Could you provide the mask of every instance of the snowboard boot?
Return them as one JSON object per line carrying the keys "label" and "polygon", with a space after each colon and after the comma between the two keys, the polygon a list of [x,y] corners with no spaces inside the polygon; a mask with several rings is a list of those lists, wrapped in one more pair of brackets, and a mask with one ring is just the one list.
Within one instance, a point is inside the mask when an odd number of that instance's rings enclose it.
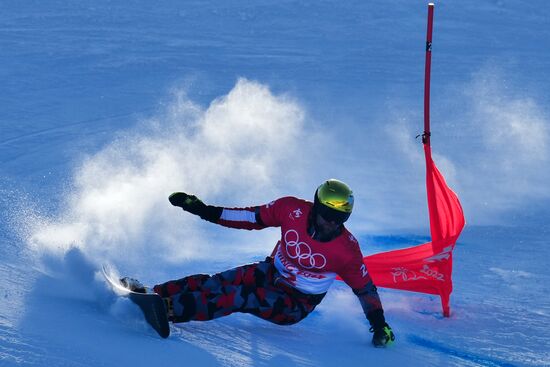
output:
{"label": "snowboard boot", "polygon": [[138,293],[147,293],[147,290],[145,286],[140,282],[136,279],[128,277],[124,277],[120,279],[120,281],[123,286],[131,291]]}

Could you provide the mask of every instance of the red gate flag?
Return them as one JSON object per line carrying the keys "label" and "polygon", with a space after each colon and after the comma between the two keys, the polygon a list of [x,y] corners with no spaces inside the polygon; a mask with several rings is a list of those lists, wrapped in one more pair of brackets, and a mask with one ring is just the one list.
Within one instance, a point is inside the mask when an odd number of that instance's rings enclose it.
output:
{"label": "red gate flag", "polygon": [[418,246],[366,256],[364,260],[370,275],[377,286],[439,295],[441,298],[444,316],[448,317],[450,313],[449,299],[452,291],[452,253],[455,244],[465,224],[463,212],[457,196],[447,185],[443,177],[437,168],[431,157],[431,149],[428,144],[424,144],[427,174],[426,181],[430,222],[430,229],[432,241]]}
{"label": "red gate flag", "polygon": [[373,255],[364,257],[364,261],[373,280],[377,286],[439,295],[441,298],[444,317],[450,317],[449,301],[452,290],[452,252],[456,242],[465,224],[463,212],[457,196],[448,186],[432,159],[430,141],[430,83],[433,21],[434,3],[429,3],[428,8],[428,20],[426,46],[424,105],[424,133],[422,137],[424,147],[426,166],[426,179],[427,195],[430,223],[431,242],[408,248]]}

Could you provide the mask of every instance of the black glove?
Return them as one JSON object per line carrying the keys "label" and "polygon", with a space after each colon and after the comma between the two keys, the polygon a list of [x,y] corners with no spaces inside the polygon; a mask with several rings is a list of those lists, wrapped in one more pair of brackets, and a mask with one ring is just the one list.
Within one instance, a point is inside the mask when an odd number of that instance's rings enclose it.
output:
{"label": "black glove", "polygon": [[181,192],[175,192],[169,196],[169,200],[172,205],[180,207],[185,210],[193,214],[198,215],[203,211],[206,206],[200,199],[193,195],[189,195],[185,193]]}
{"label": "black glove", "polygon": [[175,192],[169,196],[169,200],[172,205],[180,207],[184,210],[193,214],[200,216],[203,219],[215,223],[218,221],[222,214],[223,208],[219,207],[212,206],[204,204],[201,200],[194,195],[189,195],[185,193],[181,192]]}
{"label": "black glove", "polygon": [[373,334],[372,342],[374,346],[378,348],[382,348],[390,345],[395,340],[395,336],[390,326],[385,322],[384,327],[375,329],[374,327],[371,327],[370,330]]}
{"label": "black glove", "polygon": [[367,317],[371,325],[370,331],[374,333],[373,335],[372,342],[375,347],[385,347],[391,344],[395,340],[395,336],[390,326],[386,323],[383,311],[382,309],[378,309],[369,313]]}

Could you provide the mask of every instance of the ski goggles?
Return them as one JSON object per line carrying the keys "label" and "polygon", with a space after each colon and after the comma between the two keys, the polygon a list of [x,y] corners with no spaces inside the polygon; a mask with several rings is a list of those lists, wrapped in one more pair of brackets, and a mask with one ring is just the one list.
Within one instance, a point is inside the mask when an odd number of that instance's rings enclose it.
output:
{"label": "ski goggles", "polygon": [[315,208],[315,213],[319,214],[325,221],[329,222],[333,222],[337,224],[342,224],[348,220],[351,214],[349,213],[338,211],[330,208],[320,203],[316,203]]}

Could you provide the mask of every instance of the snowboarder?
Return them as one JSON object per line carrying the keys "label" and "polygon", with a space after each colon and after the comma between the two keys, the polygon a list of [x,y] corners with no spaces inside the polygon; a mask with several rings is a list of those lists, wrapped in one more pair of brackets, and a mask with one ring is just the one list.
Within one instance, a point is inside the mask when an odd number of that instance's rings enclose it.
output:
{"label": "snowboarder", "polygon": [[237,312],[249,313],[274,323],[282,325],[294,324],[305,318],[322,300],[333,281],[339,276],[349,285],[357,296],[373,332],[372,344],[377,347],[383,347],[395,340],[391,327],[386,323],[382,306],[377,290],[364,264],[358,242],[344,226],[353,209],[353,194],[349,187],[341,181],[330,179],[319,186],[315,193],[314,203],[293,197],[284,197],[262,206],[239,208],[229,208],[207,205],[195,196],[180,192],[173,193],[169,198],[171,204],[213,223],[228,227],[251,230],[272,227],[281,227],[281,237],[272,254],[263,261],[242,266],[213,275],[196,274],[154,286],[153,290],[163,298],[167,304],[169,320],[175,323],[197,320],[210,320]]}

